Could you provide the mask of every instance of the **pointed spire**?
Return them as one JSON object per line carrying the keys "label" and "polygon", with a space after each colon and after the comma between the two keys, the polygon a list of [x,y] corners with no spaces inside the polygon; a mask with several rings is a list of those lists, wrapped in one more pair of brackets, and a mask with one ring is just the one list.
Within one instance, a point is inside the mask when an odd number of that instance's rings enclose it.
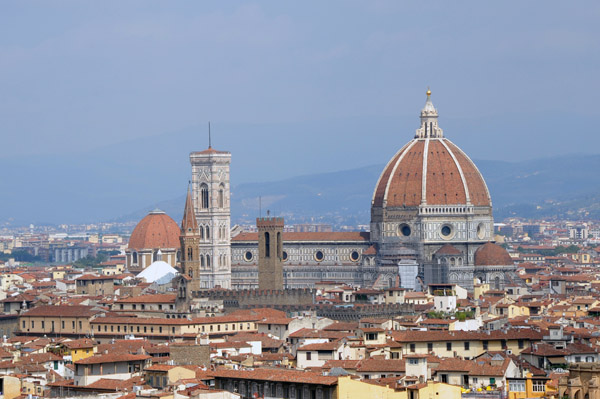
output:
{"label": "pointed spire", "polygon": [[183,233],[191,230],[194,234],[198,229],[198,226],[193,205],[190,188],[188,185],[187,195],[181,227]]}
{"label": "pointed spire", "polygon": [[420,115],[421,123],[421,127],[416,131],[415,138],[443,138],[443,131],[438,125],[438,112],[434,106],[431,100],[431,91],[429,87],[426,93],[427,97],[425,105],[421,111]]}

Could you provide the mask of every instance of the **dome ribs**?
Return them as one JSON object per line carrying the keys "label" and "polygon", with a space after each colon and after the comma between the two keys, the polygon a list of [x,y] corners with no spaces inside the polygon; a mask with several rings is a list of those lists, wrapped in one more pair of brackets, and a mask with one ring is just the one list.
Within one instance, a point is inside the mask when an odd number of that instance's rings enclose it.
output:
{"label": "dome ribs", "polygon": [[389,185],[386,196],[388,206],[418,206],[421,201],[422,179],[422,173],[424,141],[418,139],[412,147],[408,149],[406,155],[401,159],[392,176]]}
{"label": "dome ribs", "polygon": [[166,248],[179,248],[180,244],[179,240],[180,228],[174,220],[164,213],[155,213],[151,212],[140,221],[133,231],[129,241],[128,248],[133,249]]}
{"label": "dome ribs", "polygon": [[426,193],[426,201],[428,205],[445,205],[466,204],[466,194],[459,170],[453,159],[439,139],[431,139],[429,146],[429,152],[427,168]]}
{"label": "dome ribs", "polygon": [[461,167],[469,190],[471,203],[476,206],[491,206],[490,195],[484,180],[481,174],[472,161],[466,155],[463,151],[454,144],[446,139],[446,143],[453,153]]}
{"label": "dome ribs", "polygon": [[383,172],[378,181],[373,198],[373,205],[378,206],[382,206],[386,193],[386,189],[388,185],[390,177],[394,170],[399,160],[403,157],[406,150],[411,146],[413,142],[409,142],[402,147],[394,156],[386,166]]}

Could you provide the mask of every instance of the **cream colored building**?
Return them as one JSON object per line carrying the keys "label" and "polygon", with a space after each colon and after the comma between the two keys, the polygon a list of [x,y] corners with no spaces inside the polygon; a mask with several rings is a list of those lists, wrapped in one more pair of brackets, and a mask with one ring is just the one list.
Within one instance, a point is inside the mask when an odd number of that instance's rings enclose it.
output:
{"label": "cream colored building", "polygon": [[79,305],[69,306],[64,306],[42,305],[29,310],[19,316],[19,332],[23,335],[73,336],[86,336],[91,334],[90,320],[100,312],[92,307]]}

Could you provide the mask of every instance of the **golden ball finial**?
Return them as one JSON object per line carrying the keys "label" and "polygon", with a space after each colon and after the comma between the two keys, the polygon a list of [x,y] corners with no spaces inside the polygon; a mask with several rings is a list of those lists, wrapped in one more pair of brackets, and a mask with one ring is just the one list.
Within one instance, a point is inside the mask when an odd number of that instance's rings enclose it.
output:
{"label": "golden ball finial", "polygon": [[431,91],[428,87],[428,89],[426,93],[428,97],[431,95]]}

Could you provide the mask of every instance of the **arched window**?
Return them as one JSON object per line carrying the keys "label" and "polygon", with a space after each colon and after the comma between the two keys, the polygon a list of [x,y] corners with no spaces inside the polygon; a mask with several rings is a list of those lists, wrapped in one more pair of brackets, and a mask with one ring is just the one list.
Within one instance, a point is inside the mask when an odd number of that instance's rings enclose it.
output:
{"label": "arched window", "polygon": [[136,251],[135,250],[132,254],[132,262],[133,264],[137,264],[138,262],[138,255]]}
{"label": "arched window", "polygon": [[193,278],[193,271],[191,267],[190,269],[189,267],[188,272],[189,277]]}
{"label": "arched window", "polygon": [[265,232],[264,236],[265,240],[265,257],[270,257],[270,234],[269,232]]}
{"label": "arched window", "polygon": [[223,208],[225,207],[224,200],[224,185],[221,183],[219,187],[218,194],[218,204],[219,208]]}
{"label": "arched window", "polygon": [[204,239],[204,227],[202,226],[199,227],[200,237],[202,239]]}
{"label": "arched window", "polygon": [[205,257],[204,255],[200,255],[200,266],[203,267],[205,266]]}
{"label": "arched window", "polygon": [[277,256],[281,257],[282,255],[282,247],[281,232],[277,232]]}
{"label": "arched window", "polygon": [[209,267],[211,266],[211,257],[212,256],[208,255],[206,257],[206,266]]}
{"label": "arched window", "polygon": [[208,226],[206,226],[206,239],[210,239],[210,227]]}
{"label": "arched window", "polygon": [[494,286],[496,290],[499,290],[500,288],[500,277],[496,276],[494,279]]}
{"label": "arched window", "polygon": [[158,251],[157,251],[153,253],[153,262],[157,261],[158,259]]}
{"label": "arched window", "polygon": [[204,183],[200,185],[200,192],[201,208],[204,209],[208,209],[209,207],[209,194],[208,185]]}
{"label": "arched window", "polygon": [[188,255],[187,259],[188,261],[192,261],[193,259],[193,249],[192,247],[188,247],[187,252],[187,257]]}

